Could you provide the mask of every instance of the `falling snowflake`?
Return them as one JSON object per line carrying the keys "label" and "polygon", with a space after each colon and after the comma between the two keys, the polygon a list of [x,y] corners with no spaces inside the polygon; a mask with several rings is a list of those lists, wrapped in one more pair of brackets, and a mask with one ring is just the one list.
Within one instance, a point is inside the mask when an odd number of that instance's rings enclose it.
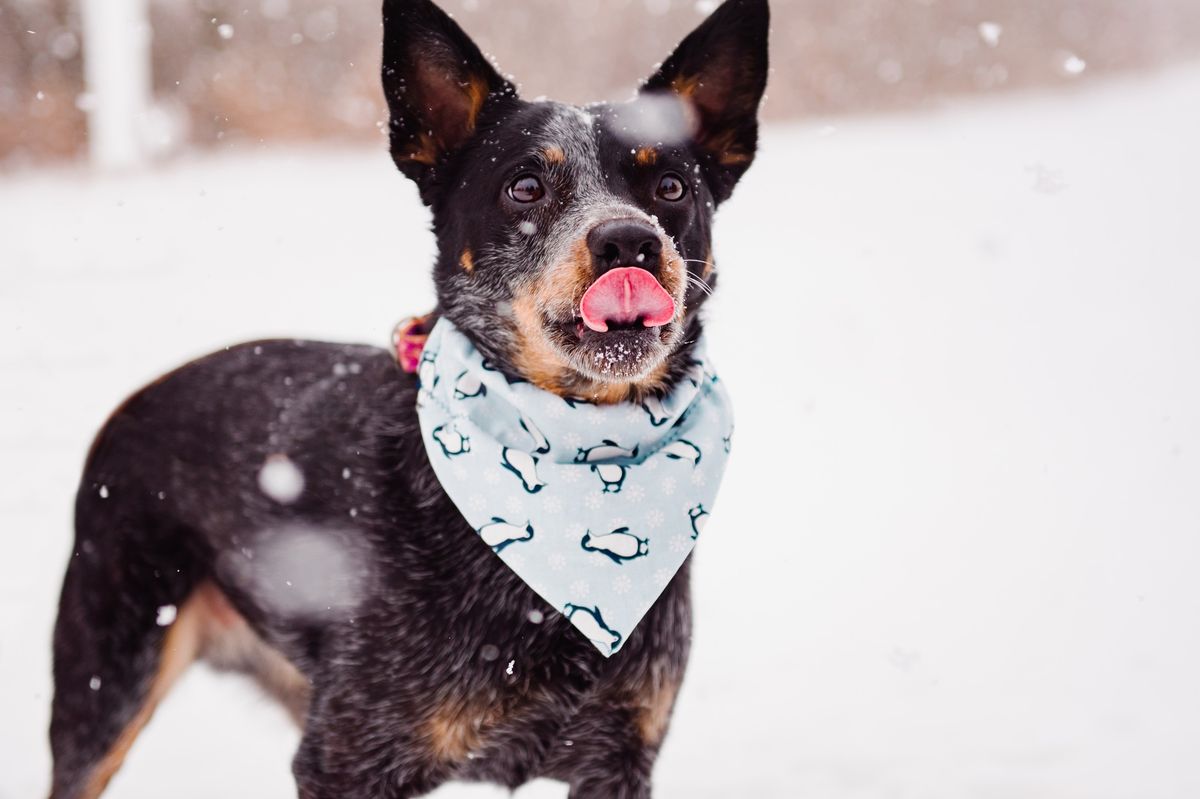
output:
{"label": "falling snowflake", "polygon": [[994,22],[986,21],[978,24],[978,30],[980,37],[986,45],[993,48],[998,46],[1004,28],[999,24]]}
{"label": "falling snowflake", "polygon": [[619,595],[624,595],[628,593],[632,587],[632,582],[628,576],[623,574],[617,576],[613,582],[613,591]]}
{"label": "falling snowflake", "polygon": [[1061,56],[1061,63],[1060,68],[1065,75],[1073,77],[1080,75],[1085,71],[1087,64],[1085,60],[1073,53],[1063,53]]}
{"label": "falling snowflake", "polygon": [[652,530],[656,530],[660,528],[665,520],[665,516],[661,510],[655,509],[647,513],[646,520],[647,527]]}

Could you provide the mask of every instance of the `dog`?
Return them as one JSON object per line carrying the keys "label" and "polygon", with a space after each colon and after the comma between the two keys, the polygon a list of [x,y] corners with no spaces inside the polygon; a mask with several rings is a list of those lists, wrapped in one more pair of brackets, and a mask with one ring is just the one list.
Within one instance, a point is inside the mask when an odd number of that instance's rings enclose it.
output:
{"label": "dog", "polygon": [[[531,590],[492,551],[497,542],[467,525],[436,480],[416,420],[419,378],[398,368],[390,352],[372,347],[277,339],[233,347],[185,365],[134,394],[111,415],[89,450],[75,505],[76,544],[65,575],[53,640],[52,799],[98,798],[143,726],[178,676],[196,659],[251,676],[287,709],[304,731],[292,766],[300,799],[402,799],[423,795],[449,780],[485,780],[513,788],[539,776],[566,782],[572,799],[651,796],[651,775],[687,664],[691,629],[687,563],[613,657],[602,657],[589,637],[615,649],[620,641],[593,607],[569,606],[566,615],[590,614],[594,633],[585,635]],[[753,162],[758,140],[757,114],[766,84],[769,11],[766,0],[728,0],[692,32],[628,102],[577,107],[548,101],[524,101],[457,24],[429,0],[384,0],[382,83],[388,106],[391,156],[431,210],[437,240],[435,317],[447,317],[475,343],[491,368],[577,403],[616,404],[660,416],[662,397],[691,374],[703,307],[718,281],[711,240],[712,216]],[[635,266],[651,274],[679,311],[651,326],[613,317],[584,325],[580,298],[604,271]],[[508,464],[537,491],[536,458]],[[448,454],[470,443],[449,429],[439,441]]]}

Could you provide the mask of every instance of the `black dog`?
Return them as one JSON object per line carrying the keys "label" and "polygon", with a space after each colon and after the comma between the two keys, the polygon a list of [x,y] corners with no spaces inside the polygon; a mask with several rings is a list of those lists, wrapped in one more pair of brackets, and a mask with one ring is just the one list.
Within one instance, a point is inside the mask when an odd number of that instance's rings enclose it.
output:
{"label": "black dog", "polygon": [[[504,565],[468,526],[437,482],[422,444],[415,412],[417,381],[380,348],[275,340],[231,348],[183,367],[137,393],[116,411],[92,445],[76,501],[76,550],[67,570],[54,640],[53,798],[97,797],[173,680],[196,658],[250,674],[287,706],[304,729],[293,770],[303,799],[416,797],[451,779],[487,780],[514,787],[540,776],[569,782],[572,797],[644,797],[687,661],[691,621],[686,563],[619,653],[608,660]],[[523,101],[454,22],[427,0],[387,0],[384,4],[383,85],[390,108],[391,154],[431,208],[440,252],[435,271],[440,313],[453,321],[503,373],[565,396],[613,404],[664,393],[684,374],[716,276],[710,245],[711,213],[729,194],[756,154],[758,108],[767,78],[767,0],[729,0],[688,37],[630,103],[587,107]],[[631,325],[598,332],[580,324],[580,298],[599,273],[634,264],[654,274],[682,311],[658,327]]]}

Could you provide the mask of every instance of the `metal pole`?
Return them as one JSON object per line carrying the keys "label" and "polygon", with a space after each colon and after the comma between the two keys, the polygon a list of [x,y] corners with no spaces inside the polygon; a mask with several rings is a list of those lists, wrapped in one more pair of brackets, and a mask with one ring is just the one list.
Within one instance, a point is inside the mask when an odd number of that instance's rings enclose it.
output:
{"label": "metal pole", "polygon": [[152,92],[150,43],[151,37],[147,0],[80,0],[82,22],[85,78],[89,95],[88,118],[88,140],[90,157],[95,166],[106,169],[135,167],[145,161],[147,152],[142,132],[144,116],[150,106]]}

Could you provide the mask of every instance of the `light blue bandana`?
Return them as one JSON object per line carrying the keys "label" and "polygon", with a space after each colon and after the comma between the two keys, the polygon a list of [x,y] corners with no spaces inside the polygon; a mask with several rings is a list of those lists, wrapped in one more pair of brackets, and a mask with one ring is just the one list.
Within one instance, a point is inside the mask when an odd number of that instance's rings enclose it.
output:
{"label": "light blue bandana", "polygon": [[607,657],[618,651],[690,553],[710,512],[728,457],[733,429],[731,406],[723,387],[699,350],[691,374],[667,397],[642,403],[601,406],[561,397],[522,381],[510,383],[450,321],[438,321],[426,343],[420,366],[419,420],[429,459],[445,491],[480,537],[524,582],[564,615]]}

